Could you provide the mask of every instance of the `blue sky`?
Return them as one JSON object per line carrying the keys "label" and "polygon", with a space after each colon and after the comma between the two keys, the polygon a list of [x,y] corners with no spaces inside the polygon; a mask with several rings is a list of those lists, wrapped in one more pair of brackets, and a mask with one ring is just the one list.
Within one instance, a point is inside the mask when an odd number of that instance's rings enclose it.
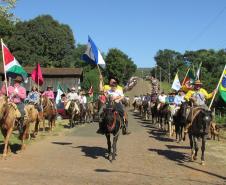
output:
{"label": "blue sky", "polygon": [[13,12],[22,20],[27,20],[32,19],[39,15],[48,14],[61,23],[68,24],[73,31],[77,43],[87,44],[88,35],[90,35],[100,50],[106,53],[109,48],[118,48],[131,57],[138,67],[152,67],[155,65],[154,56],[159,49],[172,49],[183,53],[185,50],[212,49],[217,49],[226,48],[226,0],[18,0],[16,7]]}

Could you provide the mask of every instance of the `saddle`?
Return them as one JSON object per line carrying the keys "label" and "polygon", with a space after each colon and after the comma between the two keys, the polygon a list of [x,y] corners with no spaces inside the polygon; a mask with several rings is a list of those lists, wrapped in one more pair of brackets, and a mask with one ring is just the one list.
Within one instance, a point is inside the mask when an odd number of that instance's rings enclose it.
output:
{"label": "saddle", "polygon": [[15,116],[18,120],[21,116],[21,114],[15,103],[10,102],[8,105],[12,107],[15,111]]}

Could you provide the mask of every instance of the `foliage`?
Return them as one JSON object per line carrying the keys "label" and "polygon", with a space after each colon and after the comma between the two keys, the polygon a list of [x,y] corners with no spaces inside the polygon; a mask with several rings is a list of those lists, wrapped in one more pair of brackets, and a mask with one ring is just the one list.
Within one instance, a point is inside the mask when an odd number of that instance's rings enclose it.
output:
{"label": "foliage", "polygon": [[32,20],[23,22],[18,22],[15,27],[15,30],[8,44],[10,48],[14,55],[15,55],[22,65],[27,66],[34,66],[36,63],[40,63],[42,67],[69,67],[71,60],[71,56],[73,52],[75,42],[72,31],[68,25],[61,24],[48,15],[44,15],[36,18]]}
{"label": "foliage", "polygon": [[115,49],[110,49],[107,54],[105,61],[106,61],[106,76],[116,76],[120,81],[120,83],[125,84],[128,80],[134,73],[136,70],[136,66],[132,60],[131,58],[130,58],[124,53],[118,49],[114,48]]}
{"label": "foliage", "polygon": [[[216,87],[224,67],[226,59],[226,54],[225,50],[220,50],[216,51],[211,49],[212,50],[205,50],[205,49],[194,51],[186,51],[184,54],[171,50],[164,49],[166,50],[159,50],[156,55],[155,58],[157,65],[161,67],[166,73],[162,72],[162,80],[168,80],[167,77],[170,68],[171,78],[171,83],[177,71],[179,72],[179,76],[181,83],[185,76],[186,72],[189,67],[195,72],[198,68],[200,63],[202,62],[201,73],[200,79],[203,83],[203,87],[209,92],[213,91]],[[220,98],[216,98],[214,106],[223,112],[225,112],[225,109],[220,108],[226,105]],[[152,74],[155,72],[152,70]]]}
{"label": "foliage", "polygon": [[9,11],[11,11],[11,9],[15,8],[15,5],[17,0],[1,0],[0,3],[0,17],[3,17],[9,20],[11,20],[15,18],[14,14],[13,14]]}

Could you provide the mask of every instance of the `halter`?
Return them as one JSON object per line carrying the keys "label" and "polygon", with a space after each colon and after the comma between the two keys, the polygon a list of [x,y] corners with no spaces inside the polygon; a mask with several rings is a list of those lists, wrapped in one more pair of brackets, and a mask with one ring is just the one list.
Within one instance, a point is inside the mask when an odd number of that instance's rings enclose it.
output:
{"label": "halter", "polygon": [[[109,132],[111,132],[115,129],[116,123],[118,112],[116,111],[114,111],[114,118],[112,123],[111,124],[107,124],[107,128]],[[120,128],[121,126],[121,121],[120,123]]]}

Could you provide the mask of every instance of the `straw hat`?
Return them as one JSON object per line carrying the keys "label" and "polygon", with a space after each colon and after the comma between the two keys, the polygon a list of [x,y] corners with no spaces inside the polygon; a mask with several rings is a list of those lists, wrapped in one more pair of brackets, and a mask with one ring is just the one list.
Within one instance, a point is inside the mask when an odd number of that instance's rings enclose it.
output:
{"label": "straw hat", "polygon": [[71,91],[75,91],[76,90],[74,86],[73,88],[72,86]]}
{"label": "straw hat", "polygon": [[196,80],[194,83],[194,85],[202,85],[202,82],[200,80]]}

